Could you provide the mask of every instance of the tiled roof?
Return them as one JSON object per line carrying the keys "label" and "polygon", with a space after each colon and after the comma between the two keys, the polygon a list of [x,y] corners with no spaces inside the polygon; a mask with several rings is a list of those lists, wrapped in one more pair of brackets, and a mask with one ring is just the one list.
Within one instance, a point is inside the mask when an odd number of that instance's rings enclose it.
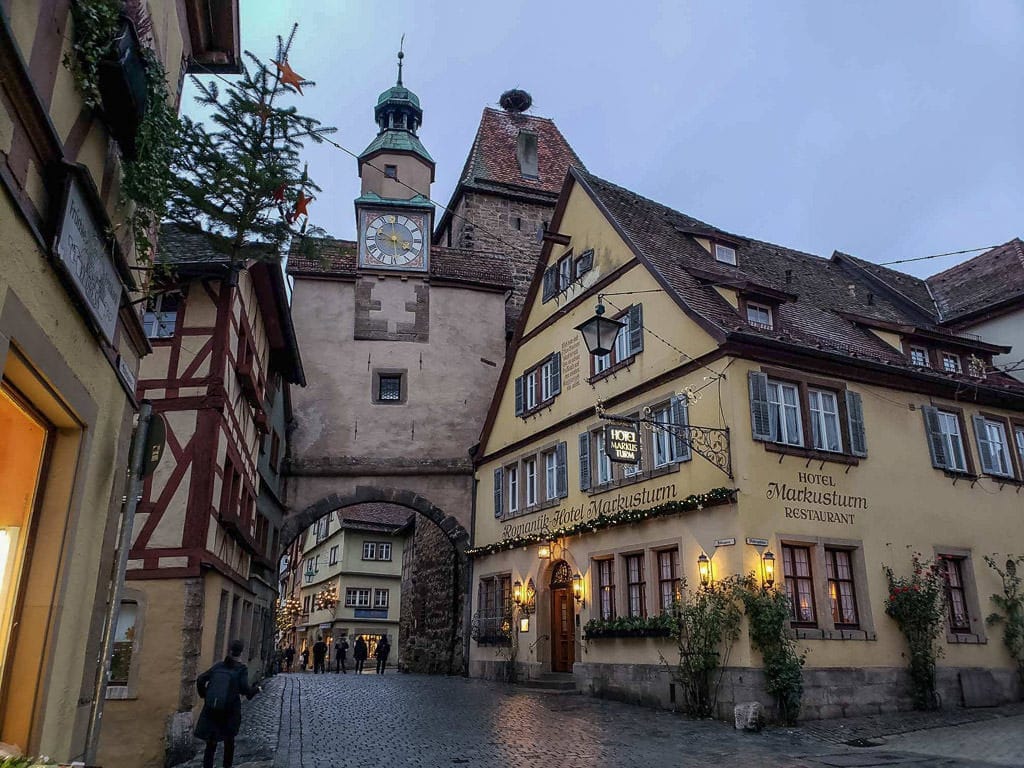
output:
{"label": "tiled roof", "polygon": [[[506,258],[500,254],[432,245],[430,249],[430,278],[472,284],[494,289],[509,290],[513,284],[511,272]],[[357,243],[350,241],[325,238],[314,242],[320,255],[303,254],[296,245],[290,253],[287,270],[290,275],[353,277],[357,274]]]}
{"label": "tiled roof", "polygon": [[1017,237],[1009,242],[928,278],[927,282],[945,322],[954,321],[958,317],[980,311],[1015,298],[1024,298],[1024,243]]}
{"label": "tiled roof", "polygon": [[[574,171],[574,176],[589,188],[612,220],[657,273],[706,328],[722,337],[735,334],[754,340],[758,337],[896,366],[911,367],[903,355],[858,322],[847,318],[852,315],[875,321],[920,327],[923,318],[889,299],[888,295],[854,268],[846,266],[840,258],[831,260],[761,241],[737,237],[583,171]],[[748,324],[745,317],[715,290],[712,283],[750,283],[797,296],[797,300],[783,302],[778,309],[780,323],[771,331]],[[719,263],[690,233],[696,231],[712,238],[718,233],[736,242],[737,267]],[[948,330],[932,326],[933,331],[951,335]]]}
{"label": "tiled roof", "polygon": [[[507,193],[510,186],[552,198],[557,197],[569,167],[574,166],[583,169],[583,164],[552,120],[523,113],[514,113],[485,107],[475,138],[460,179],[460,185]],[[518,134],[522,129],[537,135],[538,165],[538,178],[527,178],[522,175],[517,157]]]}
{"label": "tiled roof", "polygon": [[367,525],[382,528],[399,528],[407,524],[416,513],[408,508],[396,504],[380,503],[364,503],[342,508],[336,512],[338,521],[343,525],[347,523],[358,525]]}
{"label": "tiled roof", "polygon": [[848,260],[864,271],[887,290],[894,292],[903,298],[909,301],[917,308],[930,320],[938,320],[934,301],[926,281],[920,278],[900,272],[848,254],[836,252],[834,258]]}
{"label": "tiled roof", "polygon": [[[223,238],[203,231],[172,223],[161,224],[155,259],[158,263],[177,266],[193,264],[198,265],[226,264],[230,261],[228,252],[219,248],[218,243],[227,248],[227,241]],[[256,244],[244,247],[247,254],[254,258],[267,255],[269,247]]]}

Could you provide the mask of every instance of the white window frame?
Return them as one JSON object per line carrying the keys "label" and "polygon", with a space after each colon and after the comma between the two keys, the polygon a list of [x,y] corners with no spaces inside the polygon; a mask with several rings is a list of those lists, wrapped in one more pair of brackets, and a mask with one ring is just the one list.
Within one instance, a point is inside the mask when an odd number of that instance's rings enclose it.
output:
{"label": "white window frame", "polygon": [[356,608],[370,608],[371,592],[370,588],[350,588],[346,588],[345,606]]}
{"label": "white window frame", "polygon": [[597,375],[609,369],[611,366],[612,353],[610,352],[604,355],[594,355],[594,375]]}
{"label": "white window frame", "polygon": [[716,261],[734,266],[737,264],[735,248],[719,243],[714,243],[713,248],[714,254]]}
{"label": "white window frame", "polygon": [[630,330],[627,324],[627,327],[621,328],[615,339],[614,348],[615,362],[618,363],[623,361],[630,357],[631,350],[630,347]]}
{"label": "white window frame", "polygon": [[372,542],[364,541],[363,543],[362,560],[376,560],[376,549],[377,545],[376,542]]}
{"label": "white window frame", "polygon": [[[768,379],[767,389],[769,408],[769,416],[775,423],[776,438],[775,442],[782,444],[802,447],[804,444],[800,392],[799,386],[793,383]],[[795,412],[795,435],[790,434],[791,429],[785,417],[787,410]],[[795,403],[785,403],[785,392],[792,392]]]}
{"label": "white window frame", "polygon": [[377,559],[381,561],[391,561],[391,552],[392,546],[390,542],[379,542],[377,548]]}
{"label": "white window frame", "polygon": [[758,303],[751,302],[747,302],[746,307],[747,320],[749,324],[760,328],[773,329],[773,312],[770,306]]}
{"label": "white window frame", "polygon": [[943,371],[951,373],[963,373],[961,357],[958,354],[947,352],[942,352],[941,355]]}
{"label": "white window frame", "polygon": [[612,463],[610,458],[605,451],[604,440],[605,434],[603,429],[595,433],[595,442],[598,485],[604,485],[610,483],[614,478]]}
{"label": "white window frame", "polygon": [[545,498],[549,501],[558,498],[557,477],[557,458],[556,451],[552,450],[544,453],[545,473]]}
{"label": "white window frame", "polygon": [[540,368],[541,388],[541,402],[549,400],[554,396],[552,391],[553,389],[552,383],[554,379],[554,365],[555,359],[553,357],[543,363]]}
{"label": "white window frame", "polygon": [[[939,409],[936,413],[943,442],[946,459],[947,468],[952,471],[959,472],[967,472],[966,453],[962,432],[960,426],[960,420],[957,414]],[[954,437],[957,454],[954,451]],[[952,426],[952,431],[948,428]]]}
{"label": "white window frame", "polygon": [[536,505],[538,497],[537,488],[537,464],[535,458],[531,457],[523,460],[524,478],[525,504],[528,507]]}
{"label": "white window frame", "polygon": [[[838,396],[834,391],[814,388],[808,388],[808,403],[810,415],[812,422],[812,435],[813,447],[817,450],[838,453],[843,453],[842,435]],[[834,431],[835,443],[830,445],[820,444],[828,441],[828,429],[830,422]]]}
{"label": "white window frame", "polygon": [[995,474],[1001,477],[1014,477],[1014,471],[1012,459],[1009,450],[1009,445],[1004,422],[984,418],[985,435],[978,437],[984,442],[988,443],[993,460],[998,460],[1000,466]]}
{"label": "white window frame", "polygon": [[1024,426],[1014,424],[1013,429],[1019,458],[1021,462],[1021,466],[1024,467]]}
{"label": "white window frame", "polygon": [[[654,467],[659,468],[679,462],[680,458],[678,454],[675,437],[668,428],[655,428],[652,432],[654,459]],[[673,425],[671,404],[667,403],[652,410],[652,419],[659,424]]]}
{"label": "white window frame", "polygon": [[519,508],[519,500],[518,495],[519,491],[518,474],[518,465],[513,465],[506,468],[505,472],[507,476],[509,505],[509,512],[512,513],[518,512]]}
{"label": "white window frame", "polygon": [[389,590],[377,588],[378,589],[374,589],[373,600],[373,607],[379,609],[385,609],[389,608]]}
{"label": "white window frame", "polygon": [[339,546],[335,545],[331,547],[329,557],[329,565],[334,565],[338,563],[338,558]]}
{"label": "white window frame", "polygon": [[[910,349],[910,356],[911,364],[920,367],[930,367],[930,363],[927,349],[920,347],[912,346]],[[920,356],[921,362],[915,359],[916,354]]]}
{"label": "white window frame", "polygon": [[533,409],[537,406],[537,381],[536,370],[532,370],[526,375],[524,383],[524,404],[526,412]]}
{"label": "white window frame", "polygon": [[573,279],[573,260],[570,253],[561,259],[558,264],[559,276],[559,287],[560,291],[565,291],[572,285]]}

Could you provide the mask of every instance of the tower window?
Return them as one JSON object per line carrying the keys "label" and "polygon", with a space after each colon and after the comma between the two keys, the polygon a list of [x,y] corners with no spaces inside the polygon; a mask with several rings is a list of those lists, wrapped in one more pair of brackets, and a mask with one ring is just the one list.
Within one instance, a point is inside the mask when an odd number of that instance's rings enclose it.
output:
{"label": "tower window", "polygon": [[407,390],[406,371],[392,369],[390,370],[373,370],[373,378],[372,401],[378,404],[404,404],[407,399]]}
{"label": "tower window", "polygon": [[385,165],[384,170],[385,177],[393,179],[398,179],[397,169],[397,165],[390,165]]}

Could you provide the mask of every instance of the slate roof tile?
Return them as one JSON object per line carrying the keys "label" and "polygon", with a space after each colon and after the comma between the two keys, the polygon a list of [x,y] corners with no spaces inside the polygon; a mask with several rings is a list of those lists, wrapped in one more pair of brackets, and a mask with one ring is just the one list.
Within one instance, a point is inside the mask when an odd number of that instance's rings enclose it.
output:
{"label": "slate roof tile", "polygon": [[951,322],[960,317],[1015,298],[1024,298],[1024,244],[1019,237],[931,277],[926,280],[945,322]]}
{"label": "slate roof tile", "polygon": [[[506,192],[512,187],[545,196],[550,200],[558,195],[569,167],[585,167],[552,120],[523,113],[513,113],[486,107],[460,179],[460,184],[471,187],[481,186],[492,191]],[[533,179],[522,176],[516,153],[519,130],[531,131],[538,136],[538,178]]]}

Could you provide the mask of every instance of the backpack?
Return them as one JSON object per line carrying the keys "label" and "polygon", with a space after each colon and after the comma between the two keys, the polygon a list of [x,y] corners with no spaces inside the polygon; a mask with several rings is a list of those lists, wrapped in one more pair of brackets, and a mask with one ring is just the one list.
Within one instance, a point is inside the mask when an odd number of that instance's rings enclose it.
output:
{"label": "backpack", "polygon": [[226,711],[239,697],[239,689],[237,675],[235,671],[219,664],[211,669],[209,682],[207,686],[204,699],[206,707],[213,711]]}

